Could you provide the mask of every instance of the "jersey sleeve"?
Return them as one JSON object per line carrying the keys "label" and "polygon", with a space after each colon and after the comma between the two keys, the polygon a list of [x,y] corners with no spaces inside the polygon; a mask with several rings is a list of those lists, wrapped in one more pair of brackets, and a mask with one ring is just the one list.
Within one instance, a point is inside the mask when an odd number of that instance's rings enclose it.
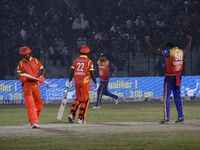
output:
{"label": "jersey sleeve", "polygon": [[43,68],[43,66],[40,61],[36,59],[38,62],[38,68],[41,69]]}
{"label": "jersey sleeve", "polygon": [[89,71],[94,71],[94,68],[93,63],[90,59],[89,66]]}
{"label": "jersey sleeve", "polygon": [[98,59],[97,64],[98,67],[100,63],[100,62]]}
{"label": "jersey sleeve", "polygon": [[74,69],[75,67],[75,59],[71,67],[71,69]]}
{"label": "jersey sleeve", "polygon": [[184,49],[180,49],[183,51],[183,55],[185,56],[185,50]]}
{"label": "jersey sleeve", "polygon": [[170,55],[170,51],[168,50],[163,50],[162,53],[163,56],[169,57]]}
{"label": "jersey sleeve", "polygon": [[22,73],[22,62],[20,62],[17,67],[17,73]]}
{"label": "jersey sleeve", "polygon": [[112,62],[109,62],[109,67],[112,68],[115,66]]}

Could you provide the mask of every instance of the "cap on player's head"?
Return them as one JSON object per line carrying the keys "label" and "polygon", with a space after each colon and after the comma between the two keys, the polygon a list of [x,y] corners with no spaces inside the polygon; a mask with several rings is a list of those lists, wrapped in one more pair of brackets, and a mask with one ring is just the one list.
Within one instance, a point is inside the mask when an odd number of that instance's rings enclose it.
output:
{"label": "cap on player's head", "polygon": [[100,59],[99,57],[100,62],[102,62],[106,60],[106,56],[105,53],[100,53]]}
{"label": "cap on player's head", "polygon": [[86,54],[90,53],[90,48],[87,46],[82,46],[80,51],[82,54]]}
{"label": "cap on player's head", "polygon": [[175,47],[173,43],[172,42],[168,42],[166,45],[166,47],[170,49],[171,48]]}
{"label": "cap on player's head", "polygon": [[21,54],[22,56],[29,55],[31,52],[30,48],[26,46],[25,46],[21,48]]}
{"label": "cap on player's head", "polygon": [[100,55],[98,56],[103,57],[103,56],[106,57],[106,54],[104,53],[100,53]]}

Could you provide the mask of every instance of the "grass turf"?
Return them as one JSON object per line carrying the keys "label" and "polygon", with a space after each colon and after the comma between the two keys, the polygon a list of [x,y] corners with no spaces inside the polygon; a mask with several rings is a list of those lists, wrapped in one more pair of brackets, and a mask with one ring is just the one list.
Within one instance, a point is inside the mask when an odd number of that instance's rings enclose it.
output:
{"label": "grass turf", "polygon": [[76,150],[74,149],[81,150],[134,150],[189,150],[198,150],[200,145],[200,134],[191,133],[187,134],[183,133],[181,134],[177,134],[163,135],[159,134],[151,135],[153,134],[131,135],[121,135],[91,137],[73,137],[71,138],[69,137],[41,139],[28,139],[4,140],[0,140],[0,149],[5,150],[5,149],[24,150],[56,150]]}
{"label": "grass turf", "polygon": [[[89,150],[102,149],[111,150],[109,149],[122,150],[122,149],[129,150],[135,149],[142,150],[146,149],[151,150],[185,150],[189,149],[195,150],[199,149],[200,145],[200,132],[191,132],[187,131],[182,133],[170,133],[166,134],[160,133],[142,134],[112,135],[106,136],[100,135],[102,136],[78,137],[47,138],[32,139],[28,139],[0,140],[0,149],[29,150],[36,149],[48,150],[59,149],[80,149],[84,150],[89,149]],[[87,115],[87,123],[110,122],[117,122],[148,121],[158,121],[163,118],[163,102],[136,102],[134,103],[123,103],[116,105],[112,103],[103,103],[101,109],[97,109],[93,110],[92,107],[95,104],[90,104]],[[25,105],[0,105],[0,119],[1,117],[0,125],[17,125],[24,124],[28,123],[28,117],[27,117]],[[56,120],[57,113],[60,105],[44,105],[43,111],[41,112],[40,123],[42,124],[47,123],[68,123],[67,119],[66,119],[70,109],[71,104],[68,104],[65,111],[62,121]],[[185,101],[184,104],[184,113],[185,119],[200,119],[200,102],[196,101]],[[177,119],[177,112],[174,104],[172,101],[171,106],[171,119]]]}
{"label": "grass turf", "polygon": [[[116,122],[121,121],[119,122],[127,121],[125,122],[140,121],[158,121],[163,119],[163,102],[135,102],[133,103],[121,103],[117,105],[110,103],[103,103],[101,109],[92,109],[93,103],[91,103],[88,109],[87,115],[86,119],[88,123],[103,122]],[[0,125],[18,125],[28,123],[28,118],[25,105],[0,105],[0,119],[1,117]],[[67,104],[62,120],[60,121],[56,119],[57,113],[60,105],[53,105],[49,104],[44,106],[40,118],[40,123],[68,123],[67,117],[70,110],[71,104]],[[200,102],[198,101],[185,101],[183,109],[185,119],[200,119],[200,108],[199,110]],[[171,119],[173,120],[177,119],[177,112],[175,107],[174,102],[171,102]]]}

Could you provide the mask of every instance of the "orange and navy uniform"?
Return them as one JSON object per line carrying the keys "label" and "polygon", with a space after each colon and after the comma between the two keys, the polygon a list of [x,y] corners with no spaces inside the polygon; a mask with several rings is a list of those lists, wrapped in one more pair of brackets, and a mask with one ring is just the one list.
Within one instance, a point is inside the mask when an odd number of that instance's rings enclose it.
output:
{"label": "orange and navy uniform", "polygon": [[105,82],[109,82],[109,74],[110,68],[113,68],[114,66],[110,61],[106,59],[106,60],[102,62],[99,60],[97,63],[99,71],[99,75],[100,81]]}
{"label": "orange and navy uniform", "polygon": [[100,82],[97,95],[97,101],[95,105],[96,106],[100,106],[101,104],[101,100],[103,95],[105,95],[111,97],[115,99],[118,99],[118,96],[113,94],[109,92],[107,88],[108,88],[109,76],[110,68],[113,68],[115,65],[108,60],[107,59],[102,62],[100,60],[97,62],[99,73]]}
{"label": "orange and navy uniform", "polygon": [[80,106],[79,119],[83,119],[83,121],[85,121],[85,117],[87,112],[87,110],[89,103],[90,92],[91,84],[91,76],[90,71],[94,71],[93,64],[91,60],[85,55],[81,55],[81,56],[75,59],[71,68],[74,70],[75,88],[76,94],[76,98],[73,103],[71,109],[70,114],[73,114],[75,119],[75,117]]}
{"label": "orange and navy uniform", "polygon": [[181,74],[183,69],[183,60],[185,53],[185,51],[181,49],[180,49],[177,47],[167,50],[162,51],[163,56],[166,56],[166,75],[172,75]]}
{"label": "orange and navy uniform", "polygon": [[183,118],[182,104],[181,95],[181,87],[180,89],[181,83],[181,75],[183,68],[183,61],[185,53],[185,50],[179,49],[178,47],[174,47],[174,48],[162,51],[163,56],[166,56],[166,69],[164,85],[164,119],[169,119],[170,117],[170,99],[171,91],[173,91],[176,107],[177,107],[178,115],[179,118]]}
{"label": "orange and navy uniform", "polygon": [[[40,90],[39,81],[34,80],[30,78],[27,78],[27,80],[23,82],[22,83],[22,88],[25,101],[26,102],[27,112],[30,120],[31,126],[35,123],[39,124],[38,121],[39,116],[43,106],[43,101],[41,101],[41,94]],[[27,60],[24,59],[20,61],[17,67],[17,72],[18,74],[22,73],[26,73],[34,77],[38,78],[39,76],[39,69],[42,69],[43,67],[43,66],[39,60],[35,58],[31,57]]]}

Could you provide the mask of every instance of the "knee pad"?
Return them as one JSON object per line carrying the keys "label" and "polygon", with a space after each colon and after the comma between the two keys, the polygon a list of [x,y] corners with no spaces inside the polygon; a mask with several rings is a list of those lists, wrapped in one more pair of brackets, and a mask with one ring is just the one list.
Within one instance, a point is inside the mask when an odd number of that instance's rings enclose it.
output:
{"label": "knee pad", "polygon": [[79,108],[80,102],[81,101],[79,101],[76,99],[75,99],[72,105],[72,110],[77,110],[75,109]]}
{"label": "knee pad", "polygon": [[82,102],[80,105],[79,119],[83,119],[84,122],[86,115],[89,104],[89,100],[86,102]]}
{"label": "knee pad", "polygon": [[81,103],[80,108],[80,114],[84,114],[85,113],[86,105],[85,103]]}
{"label": "knee pad", "polygon": [[79,101],[76,99],[75,99],[72,105],[70,113],[71,114],[75,115],[74,116],[74,118],[75,118],[80,105],[80,101]]}

